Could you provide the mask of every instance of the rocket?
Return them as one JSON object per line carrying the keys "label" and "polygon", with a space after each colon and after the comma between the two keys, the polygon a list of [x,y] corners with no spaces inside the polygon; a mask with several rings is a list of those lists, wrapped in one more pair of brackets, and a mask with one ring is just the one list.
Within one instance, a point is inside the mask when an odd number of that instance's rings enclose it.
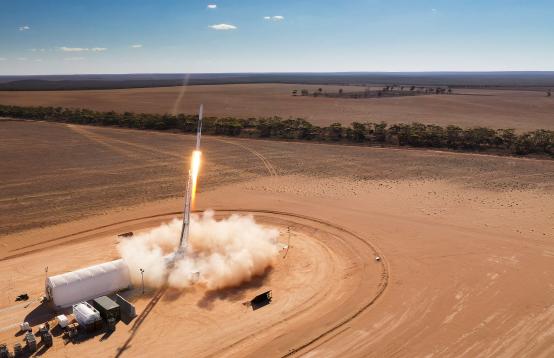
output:
{"label": "rocket", "polygon": [[196,151],[198,151],[200,150],[201,132],[202,128],[203,108],[203,104],[201,104],[199,110],[199,118],[197,127],[196,146]]}
{"label": "rocket", "polygon": [[[193,190],[195,190],[193,183],[197,179],[193,177],[193,173],[192,168],[189,172],[187,186],[185,196],[185,200],[183,214],[183,220],[182,227],[179,244],[174,256],[174,260],[178,258],[182,258],[186,251],[188,244],[188,239],[190,227],[190,223],[191,203],[193,195]],[[201,137],[202,125],[203,109],[203,105],[200,105],[199,112],[199,117],[197,126],[196,143],[195,152],[199,153],[200,149]]]}

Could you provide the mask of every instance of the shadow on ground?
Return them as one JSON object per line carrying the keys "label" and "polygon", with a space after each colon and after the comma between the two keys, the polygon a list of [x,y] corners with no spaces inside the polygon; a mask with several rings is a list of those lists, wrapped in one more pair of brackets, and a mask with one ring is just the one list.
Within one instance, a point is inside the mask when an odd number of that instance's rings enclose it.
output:
{"label": "shadow on ground", "polygon": [[229,301],[233,302],[242,301],[246,298],[246,292],[251,289],[258,289],[263,286],[267,279],[271,276],[273,269],[270,267],[265,270],[263,274],[255,277],[251,281],[242,284],[238,287],[207,291],[202,298],[198,301],[197,306],[203,309],[212,310],[216,301],[221,300]]}

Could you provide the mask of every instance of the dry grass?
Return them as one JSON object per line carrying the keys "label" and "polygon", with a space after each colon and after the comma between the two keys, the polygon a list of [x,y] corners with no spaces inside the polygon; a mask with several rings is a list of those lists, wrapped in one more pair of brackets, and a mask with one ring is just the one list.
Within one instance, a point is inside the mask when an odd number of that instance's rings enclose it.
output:
{"label": "dry grass", "polygon": [[[0,176],[0,234],[65,222],[113,208],[179,196],[183,193],[185,182],[183,174],[188,163],[188,152],[193,146],[193,136],[154,132],[81,126],[40,122],[9,121],[0,123],[0,148],[2,167]],[[241,140],[206,136],[203,145],[205,162],[199,190],[204,191],[229,183],[243,181],[275,173],[282,175],[307,175],[322,178],[342,177],[363,180],[440,179],[471,186],[497,190],[534,188],[552,186],[554,182],[554,162],[479,155],[452,154],[421,150],[384,149],[349,146],[255,140]]]}

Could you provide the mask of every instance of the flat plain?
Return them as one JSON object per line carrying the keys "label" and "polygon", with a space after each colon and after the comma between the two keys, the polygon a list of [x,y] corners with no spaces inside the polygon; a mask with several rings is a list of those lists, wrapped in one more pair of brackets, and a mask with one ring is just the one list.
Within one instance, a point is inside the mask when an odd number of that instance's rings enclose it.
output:
{"label": "flat plain", "polygon": [[[235,212],[252,213],[262,224],[279,228],[282,242],[287,242],[287,226],[292,228],[289,250],[268,274],[240,288],[212,292],[199,289],[188,291],[160,290],[133,297],[141,318],[127,325],[120,323],[115,333],[107,337],[98,336],[78,344],[63,345],[60,338],[42,354],[56,356],[71,355],[144,356],[148,353],[203,356],[340,356],[487,357],[516,356],[551,357],[554,353],[554,244],[554,161],[432,151],[205,137],[197,210],[214,209],[223,217]],[[0,146],[0,272],[7,273],[0,276],[0,342],[21,342],[14,325],[38,308],[35,299],[41,294],[46,264],[52,275],[117,257],[115,246],[120,232],[145,230],[180,215],[189,152],[195,139],[188,135],[26,121],[0,121]],[[266,289],[274,290],[274,302],[257,312],[246,309],[241,302]],[[13,304],[18,293],[27,291],[33,300],[28,304]]]}
{"label": "flat plain", "polygon": [[301,117],[317,125],[327,125],[336,121],[348,125],[354,121],[385,121],[389,123],[414,122],[443,125],[458,125],[462,127],[483,126],[494,128],[512,128],[522,131],[541,129],[554,129],[554,97],[547,97],[544,91],[488,89],[470,89],[454,88],[454,95],[435,95],[373,99],[354,99],[292,96],[292,90],[308,89],[311,94],[321,88],[325,92],[337,92],[341,87],[346,91],[361,91],[366,87],[328,85],[283,84],[258,84],[195,85],[191,86],[105,90],[49,91],[0,91],[0,104],[27,106],[57,106],[121,112],[127,111],[149,113],[178,113],[195,114],[200,104],[204,104],[206,114],[210,116],[227,117],[231,116],[243,118],[279,116],[283,118]]}

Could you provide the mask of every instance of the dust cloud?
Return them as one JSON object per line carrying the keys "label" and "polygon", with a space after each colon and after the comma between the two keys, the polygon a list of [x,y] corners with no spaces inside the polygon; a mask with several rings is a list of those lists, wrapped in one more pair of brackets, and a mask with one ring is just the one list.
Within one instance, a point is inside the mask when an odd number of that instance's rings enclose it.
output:
{"label": "dust cloud", "polygon": [[274,264],[279,252],[278,238],[279,234],[278,230],[257,224],[252,215],[233,215],[223,220],[215,220],[213,211],[209,210],[200,215],[192,215],[191,220],[188,251],[185,257],[176,260],[171,266],[172,253],[178,245],[181,228],[181,221],[176,219],[151,230],[120,242],[117,249],[128,266],[133,284],[140,284],[141,280],[140,268],[144,270],[144,284],[150,287],[159,287],[167,283],[170,287],[183,289],[195,285],[200,285],[210,289],[217,289],[236,286],[248,281],[253,277],[261,274]]}

